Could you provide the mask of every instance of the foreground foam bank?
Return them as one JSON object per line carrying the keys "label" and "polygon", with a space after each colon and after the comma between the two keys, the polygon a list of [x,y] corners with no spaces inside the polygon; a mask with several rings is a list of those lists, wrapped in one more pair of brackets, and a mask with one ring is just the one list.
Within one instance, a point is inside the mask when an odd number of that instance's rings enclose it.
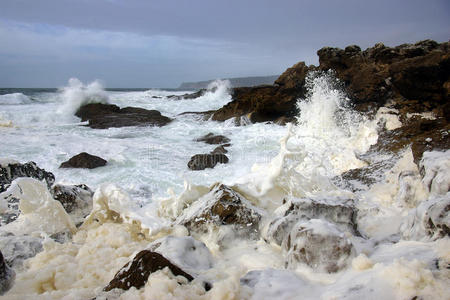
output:
{"label": "foreground foam bank", "polygon": [[[449,132],[441,104],[436,105],[433,111],[418,109],[405,111],[394,102],[387,102],[369,114],[352,109],[348,95],[342,90],[333,73],[311,72],[305,78],[306,98],[299,100],[296,124],[287,126],[285,136],[281,139],[278,153],[267,163],[255,164],[250,173],[226,184],[200,185],[186,184],[182,193],[155,200],[142,208],[122,189],[113,184],[104,184],[94,192],[91,212],[75,227],[74,213],[69,214],[51,195],[47,185],[35,179],[18,178],[0,195],[5,199],[18,198],[20,214],[16,220],[0,227],[2,234],[10,233],[19,240],[36,239],[43,248],[15,268],[16,276],[13,286],[3,297],[7,299],[140,299],[362,299],[445,299],[450,293],[450,252],[449,223],[450,151],[446,145]],[[396,140],[412,124],[417,124],[422,133]],[[432,143],[438,136],[441,143]]]}

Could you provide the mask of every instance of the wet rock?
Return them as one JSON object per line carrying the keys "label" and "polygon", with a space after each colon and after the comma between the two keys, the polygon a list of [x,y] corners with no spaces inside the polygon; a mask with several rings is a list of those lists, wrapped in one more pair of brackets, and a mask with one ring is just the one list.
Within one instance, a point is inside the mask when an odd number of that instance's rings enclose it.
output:
{"label": "wet rock", "polygon": [[99,167],[104,166],[106,165],[107,161],[97,156],[92,155],[85,152],[83,152],[79,154],[74,156],[67,161],[62,163],[59,168],[86,168],[91,169]]}
{"label": "wet rock", "polygon": [[434,240],[447,237],[450,237],[450,192],[445,195],[421,203],[409,216],[405,224],[403,224],[403,237],[406,239],[420,240],[424,238]]}
{"label": "wet rock", "polygon": [[230,142],[230,139],[222,135],[216,135],[212,133],[209,133],[195,140],[203,143],[204,142],[208,144],[225,144]]}
{"label": "wet rock", "polygon": [[305,222],[312,219],[321,219],[332,223],[343,231],[349,232],[353,234],[359,235],[356,224],[357,210],[354,205],[353,201],[349,200],[329,199],[330,200],[320,199],[300,199],[292,202],[285,211],[284,216],[277,218],[270,223],[267,229],[266,238],[270,241],[275,243],[281,245],[288,236],[294,226],[299,222]]}
{"label": "wet rock", "polygon": [[1,251],[0,252],[0,295],[4,294],[13,286],[15,278],[15,272],[9,267],[5,261]]}
{"label": "wet rock", "polygon": [[200,272],[211,268],[213,264],[213,259],[211,253],[204,243],[197,240],[189,236],[181,237],[167,236],[157,240],[150,245],[147,249],[148,250],[159,253],[186,272],[194,276]]}
{"label": "wet rock", "polygon": [[29,162],[24,164],[16,163],[10,163],[6,165],[0,165],[0,193],[5,191],[10,185],[13,180],[20,177],[29,177],[34,178],[38,180],[45,180],[49,188],[54,184],[55,178],[53,174],[44,170],[40,168],[33,162]]}
{"label": "wet rock", "polygon": [[92,208],[92,199],[94,192],[87,186],[83,184],[77,185],[65,185],[57,184],[51,188],[51,193],[54,199],[60,201],[67,213],[71,213],[77,210],[81,210],[85,211],[90,212]]}
{"label": "wet rock", "polygon": [[124,290],[128,290],[132,287],[139,289],[145,285],[150,274],[168,267],[174,276],[184,276],[188,281],[192,281],[194,278],[189,274],[185,272],[177,266],[172,263],[162,255],[156,252],[153,252],[149,250],[143,250],[136,255],[133,259],[122,268],[121,268],[110,282],[104,289],[104,291],[109,291],[116,288]]}
{"label": "wet rock", "polygon": [[238,236],[243,236],[255,238],[259,236],[259,223],[261,219],[261,212],[246,199],[241,195],[228,186],[221,184],[217,184],[211,188],[210,192],[199,199],[186,209],[183,213],[176,221],[177,224],[183,225],[190,230],[200,232],[204,232],[208,230],[208,225],[223,226],[230,225]]}
{"label": "wet rock", "polygon": [[287,238],[283,241],[282,248],[287,257],[286,268],[294,269],[300,264],[305,264],[314,269],[323,272],[333,273],[341,270],[346,267],[348,263],[355,254],[355,250],[352,243],[345,236],[335,225],[326,221],[318,219],[313,219],[306,222],[300,222],[295,225],[290,232]]}
{"label": "wet rock", "polygon": [[79,117],[84,121],[89,121],[88,127],[99,129],[104,129],[114,127],[139,126],[164,126],[171,122],[171,119],[162,115],[159,111],[133,107],[126,107],[121,109],[116,106],[117,105],[93,103],[94,104],[87,104],[83,106],[74,114]]}
{"label": "wet rock", "polygon": [[[200,97],[204,95],[208,90],[206,89],[200,89],[199,91],[192,93],[188,93],[181,95],[171,95],[167,96],[168,99],[177,100],[186,100],[195,99]],[[217,88],[210,90],[214,92]]]}
{"label": "wet rock", "polygon": [[218,163],[228,163],[229,161],[228,157],[226,155],[219,153],[214,153],[210,154],[197,154],[191,157],[190,162],[189,160],[188,165],[189,169],[194,170],[203,170],[207,168],[214,168],[217,164]]}
{"label": "wet rock", "polygon": [[226,150],[225,146],[230,144],[225,144],[227,145],[222,145],[215,148],[211,153],[212,154],[224,154],[228,153],[228,150]]}
{"label": "wet rock", "polygon": [[21,236],[17,236],[11,233],[5,232],[0,232],[0,248],[7,263],[11,266],[18,269],[22,268],[23,262],[27,259],[35,256],[35,255],[43,250],[42,239],[26,235]]}

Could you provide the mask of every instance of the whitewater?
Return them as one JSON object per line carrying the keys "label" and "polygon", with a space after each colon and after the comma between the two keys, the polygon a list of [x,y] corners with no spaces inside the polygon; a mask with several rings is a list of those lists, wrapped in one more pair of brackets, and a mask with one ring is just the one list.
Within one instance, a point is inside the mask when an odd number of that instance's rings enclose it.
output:
{"label": "whitewater", "polygon": [[[307,78],[308,93],[306,99],[299,99],[297,123],[283,126],[267,122],[252,124],[244,119],[215,122],[194,113],[217,109],[231,101],[229,82],[215,81],[203,96],[193,99],[174,99],[170,95],[184,95],[188,91],[144,90],[105,90],[98,81],[86,84],[71,78],[66,87],[53,91],[17,91],[0,95],[0,164],[34,161],[41,168],[53,173],[58,184],[87,184],[94,192],[92,208],[87,217],[70,215],[53,199],[44,183],[28,178],[17,178],[8,190],[0,195],[0,212],[7,210],[4,203],[9,195],[19,198],[20,215],[17,220],[0,227],[0,247],[8,262],[8,254],[28,249],[8,249],[11,234],[26,240],[35,239],[42,243],[41,251],[14,268],[15,284],[1,299],[162,299],[384,299],[450,299],[450,237],[429,236],[426,225],[429,208],[450,200],[450,150],[439,152],[425,152],[419,166],[414,163],[411,149],[407,148],[395,155],[371,152],[370,147],[378,141],[380,130],[391,130],[403,126],[392,108],[383,107],[371,118],[352,110],[349,99],[330,74],[311,74]],[[207,225],[203,231],[189,231],[184,222],[212,203],[216,194],[222,191],[220,183],[244,200],[245,204],[260,216],[257,235],[239,233],[229,226]],[[128,127],[92,130],[73,115],[82,104],[98,102],[156,110],[175,120],[163,127]],[[190,283],[166,269],[151,273],[144,287],[138,289],[103,291],[118,271],[140,251],[148,248],[154,249],[195,278]],[[200,171],[188,170],[187,163],[192,155],[212,151],[215,147],[194,140],[210,132],[227,136],[232,141],[228,151],[229,163]],[[325,236],[323,248],[315,246],[311,251],[332,254],[349,248],[331,264],[327,255],[320,256],[311,264],[302,263],[292,249],[306,246],[304,231],[313,236]],[[291,212],[292,207],[312,207],[318,203],[326,207],[354,207],[358,213],[352,220],[357,230],[341,221],[339,213],[314,209],[306,220],[299,222]],[[94,169],[59,169],[59,165],[82,151],[107,159],[107,166]],[[380,165],[374,184],[354,187],[339,176],[347,171],[375,164]],[[61,232],[71,233],[57,241],[50,236]],[[281,239],[279,233],[290,228],[289,239]],[[447,225],[450,221],[448,213],[442,217]],[[336,240],[339,248],[327,249],[329,241],[334,248]]]}

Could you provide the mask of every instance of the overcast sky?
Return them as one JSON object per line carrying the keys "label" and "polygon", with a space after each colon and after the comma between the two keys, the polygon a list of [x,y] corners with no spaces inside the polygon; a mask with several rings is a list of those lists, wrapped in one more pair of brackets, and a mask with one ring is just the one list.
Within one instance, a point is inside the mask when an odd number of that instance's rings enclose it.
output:
{"label": "overcast sky", "polygon": [[0,0],[0,87],[63,87],[69,78],[76,77],[85,82],[100,79],[108,87],[177,87],[182,81],[194,81],[228,77],[281,74],[285,69],[302,60],[310,64],[317,64],[316,51],[324,46],[344,47],[350,44],[358,44],[364,49],[378,42],[391,46],[430,38],[441,42],[450,40],[450,0],[323,0],[254,0],[77,0]]}

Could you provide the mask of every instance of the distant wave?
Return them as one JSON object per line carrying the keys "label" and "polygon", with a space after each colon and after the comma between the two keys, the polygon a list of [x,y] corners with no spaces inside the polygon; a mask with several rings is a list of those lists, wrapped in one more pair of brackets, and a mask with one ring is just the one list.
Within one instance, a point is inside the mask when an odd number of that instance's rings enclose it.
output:
{"label": "distant wave", "polygon": [[32,102],[31,98],[21,93],[12,93],[10,94],[0,95],[0,105],[14,105],[27,104],[32,103]]}

